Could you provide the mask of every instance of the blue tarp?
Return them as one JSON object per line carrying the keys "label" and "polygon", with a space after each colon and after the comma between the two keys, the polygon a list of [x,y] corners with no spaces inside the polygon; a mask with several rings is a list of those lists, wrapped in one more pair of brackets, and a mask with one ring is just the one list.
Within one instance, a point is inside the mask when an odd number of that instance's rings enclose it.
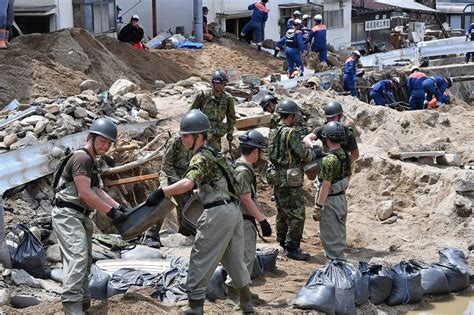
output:
{"label": "blue tarp", "polygon": [[203,47],[203,43],[189,41],[187,40],[178,45],[177,48],[185,48],[198,49],[202,49]]}

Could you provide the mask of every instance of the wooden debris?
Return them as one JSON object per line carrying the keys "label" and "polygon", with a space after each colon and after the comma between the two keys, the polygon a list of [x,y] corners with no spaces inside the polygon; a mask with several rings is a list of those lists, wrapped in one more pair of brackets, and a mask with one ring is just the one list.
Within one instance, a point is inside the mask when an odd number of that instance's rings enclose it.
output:
{"label": "wooden debris", "polygon": [[115,180],[106,180],[104,181],[104,185],[108,187],[112,186],[128,184],[144,181],[149,180],[154,180],[159,178],[159,174],[157,173],[153,173],[155,174],[149,174],[138,176],[126,178]]}
{"label": "wooden debris", "polygon": [[235,127],[240,130],[243,130],[252,128],[260,126],[267,126],[270,124],[271,120],[271,115],[267,114],[263,114],[261,115],[248,117],[246,118],[237,119],[236,122]]}

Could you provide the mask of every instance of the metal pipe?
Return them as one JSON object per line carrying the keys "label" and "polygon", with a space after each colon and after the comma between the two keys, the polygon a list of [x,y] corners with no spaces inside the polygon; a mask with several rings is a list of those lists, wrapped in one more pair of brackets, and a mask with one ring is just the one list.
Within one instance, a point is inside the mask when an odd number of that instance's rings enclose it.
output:
{"label": "metal pipe", "polygon": [[198,42],[203,42],[203,23],[202,4],[202,0],[193,0],[193,10],[194,14],[193,27],[194,31],[195,39]]}
{"label": "metal pipe", "polygon": [[156,4],[156,0],[152,0],[152,23],[153,33],[153,37],[156,37],[157,35],[157,11],[156,13],[157,8]]}
{"label": "metal pipe", "polygon": [[3,266],[7,268],[11,268],[11,261],[10,254],[8,248],[6,244],[6,231],[4,221],[4,215],[3,200],[1,196],[0,197],[0,263],[4,265]]}

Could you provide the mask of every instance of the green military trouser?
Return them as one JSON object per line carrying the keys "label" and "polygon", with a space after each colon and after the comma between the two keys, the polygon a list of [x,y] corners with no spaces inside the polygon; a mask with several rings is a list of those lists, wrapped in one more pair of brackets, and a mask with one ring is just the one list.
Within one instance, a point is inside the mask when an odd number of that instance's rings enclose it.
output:
{"label": "green military trouser", "polygon": [[54,207],[52,213],[52,223],[58,239],[63,262],[63,291],[61,297],[62,302],[82,302],[90,300],[89,281],[90,268],[92,263],[92,243],[93,225],[92,220],[76,210],[68,208],[60,208]]}
{"label": "green military trouser", "polygon": [[[253,274],[252,273],[253,267],[255,259],[256,249],[256,240],[257,232],[256,227],[252,221],[244,219],[243,221],[244,233],[244,262],[247,268],[249,275]],[[234,287],[233,282],[229,275],[227,276],[226,285]]]}
{"label": "green military trouser", "polygon": [[[346,238],[347,202],[345,193],[342,194],[328,197],[322,211],[320,223],[320,238],[327,257],[330,259],[346,260],[345,257],[344,252],[347,247]],[[348,178],[345,178],[331,185],[329,195],[337,194],[346,190],[348,186]]]}
{"label": "green military trouser", "polygon": [[274,194],[278,211],[276,221],[277,240],[286,250],[296,250],[300,248],[300,244],[302,237],[304,228],[305,216],[305,201],[304,192],[302,186],[298,187],[282,187],[274,186]]}
{"label": "green military trouser", "polygon": [[198,220],[197,225],[197,232],[191,253],[187,279],[186,284],[189,300],[205,300],[207,285],[220,261],[226,271],[232,279],[234,287],[238,289],[242,288],[250,284],[250,276],[248,271],[244,262],[244,238],[242,213],[235,203],[229,203],[229,204],[206,209]]}
{"label": "green military trouser", "polygon": [[209,133],[207,139],[207,144],[208,144],[217,149],[220,151],[221,151],[222,147],[221,143],[221,139],[222,137],[220,135],[212,133]]}

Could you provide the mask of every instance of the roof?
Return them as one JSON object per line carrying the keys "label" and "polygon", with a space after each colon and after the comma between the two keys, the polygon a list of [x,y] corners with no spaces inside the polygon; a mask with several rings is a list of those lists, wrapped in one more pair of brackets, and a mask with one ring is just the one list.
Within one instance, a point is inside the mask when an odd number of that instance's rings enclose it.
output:
{"label": "roof", "polygon": [[397,9],[398,7],[383,3],[379,3],[374,1],[375,0],[366,0],[368,1],[364,1],[357,3],[354,0],[352,5],[353,9],[365,9],[373,11],[391,11]]}
{"label": "roof", "polygon": [[436,6],[438,11],[449,14],[463,14],[469,6],[472,6],[472,10],[474,13],[474,4],[465,2],[463,3],[440,2],[439,2],[437,2]]}
{"label": "roof", "polygon": [[20,16],[45,16],[55,14],[56,10],[56,5],[34,5],[30,6],[14,6],[15,15]]}
{"label": "roof", "polygon": [[278,4],[278,6],[280,9],[291,8],[296,8],[301,7],[307,3],[284,3],[282,4]]}
{"label": "roof", "polygon": [[379,3],[398,7],[407,10],[417,11],[432,12],[438,12],[438,11],[427,6],[417,3],[412,0],[373,0],[378,3]]}

